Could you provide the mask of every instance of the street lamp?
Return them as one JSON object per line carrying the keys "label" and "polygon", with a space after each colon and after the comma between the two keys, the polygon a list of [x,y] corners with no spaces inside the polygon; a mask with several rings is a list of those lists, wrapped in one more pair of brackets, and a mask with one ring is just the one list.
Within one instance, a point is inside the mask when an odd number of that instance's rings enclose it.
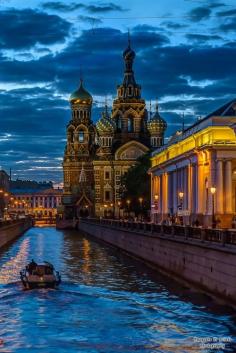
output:
{"label": "street lamp", "polygon": [[216,192],[216,187],[212,186],[210,189],[210,190],[212,197],[212,228],[215,228],[216,224],[215,223],[215,207],[214,202],[215,204],[214,196]]}
{"label": "street lamp", "polygon": [[[184,192],[180,191],[178,195],[180,200],[180,202],[179,207],[178,207],[181,212],[183,209],[183,204]],[[180,224],[183,225],[183,217],[181,216],[180,218],[179,216]]]}
{"label": "street lamp", "polygon": [[141,218],[141,222],[143,220],[143,216],[142,212],[143,206],[143,197],[139,197],[139,199],[138,199],[140,204]]}
{"label": "street lamp", "polygon": [[128,206],[128,216],[130,216],[130,205],[131,201],[129,200],[130,199],[126,200],[126,202]]}
{"label": "street lamp", "polygon": [[119,200],[117,203],[118,207],[119,214],[118,215],[119,220],[120,218],[120,212],[121,202]]}

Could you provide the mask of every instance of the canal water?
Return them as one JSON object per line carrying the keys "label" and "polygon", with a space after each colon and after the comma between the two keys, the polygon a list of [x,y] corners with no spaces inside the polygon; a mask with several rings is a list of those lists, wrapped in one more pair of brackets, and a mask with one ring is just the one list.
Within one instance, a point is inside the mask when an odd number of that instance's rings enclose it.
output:
{"label": "canal water", "polygon": [[[32,228],[13,244],[0,252],[0,338],[3,342],[0,346],[0,352],[35,353],[121,353],[194,352],[236,352],[235,336],[236,330],[235,324],[236,320],[235,312],[229,308],[218,304],[206,296],[181,286],[161,275],[157,274],[143,265],[116,250],[73,231],[59,231],[53,228]],[[58,290],[39,290],[23,291],[19,278],[19,270],[24,267],[32,258],[38,261],[46,260],[52,262],[61,273],[63,282]]]}

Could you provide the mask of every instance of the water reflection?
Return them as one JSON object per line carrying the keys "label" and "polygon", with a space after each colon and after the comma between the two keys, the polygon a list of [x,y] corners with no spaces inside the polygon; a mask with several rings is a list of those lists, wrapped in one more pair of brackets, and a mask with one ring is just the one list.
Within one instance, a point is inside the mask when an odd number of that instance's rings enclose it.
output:
{"label": "water reflection", "polygon": [[[136,352],[140,353],[169,352],[211,352],[207,349],[200,349],[200,345],[193,342],[193,337],[235,337],[235,313],[230,309],[219,305],[205,296],[176,284],[117,251],[98,243],[75,232],[61,232],[51,228],[33,228],[14,244],[0,253],[0,338],[4,338],[4,347],[0,347],[0,352],[39,353],[87,352],[92,353],[98,352],[111,353],[121,352],[125,353]],[[23,291],[18,281],[18,272],[32,257],[37,261],[48,260],[62,273],[63,282],[59,290],[41,290]],[[232,342],[224,352],[236,352],[236,345]]]}

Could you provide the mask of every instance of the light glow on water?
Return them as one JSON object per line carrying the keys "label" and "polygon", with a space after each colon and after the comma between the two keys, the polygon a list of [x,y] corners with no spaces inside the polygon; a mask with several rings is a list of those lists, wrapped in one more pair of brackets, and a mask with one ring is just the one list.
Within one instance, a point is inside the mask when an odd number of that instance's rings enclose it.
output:
{"label": "light glow on water", "polygon": [[[193,352],[209,353],[213,350],[199,348],[199,343],[194,343],[194,337],[228,337],[235,338],[235,312],[216,303],[206,296],[183,287],[169,279],[157,274],[138,262],[104,245],[73,231],[60,232],[53,228],[33,228],[13,244],[0,252],[0,337],[4,342],[0,347],[0,352],[37,353],[129,353],[133,352],[144,353],[184,353]],[[32,257],[37,261],[47,260],[53,263],[55,267],[62,275],[62,284],[58,290],[47,290],[47,289],[24,291],[19,281],[19,272]],[[217,353],[236,352],[235,342],[230,342],[224,350],[217,350]]]}

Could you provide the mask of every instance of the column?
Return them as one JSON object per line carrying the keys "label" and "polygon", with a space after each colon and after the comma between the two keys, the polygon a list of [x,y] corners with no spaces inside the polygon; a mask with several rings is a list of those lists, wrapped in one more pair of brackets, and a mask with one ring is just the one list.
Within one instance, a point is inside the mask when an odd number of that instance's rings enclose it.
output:
{"label": "column", "polygon": [[173,213],[173,172],[168,174],[168,213]]}
{"label": "column", "polygon": [[232,212],[232,164],[231,160],[227,160],[226,162],[225,171],[225,212],[231,214]]}
{"label": "column", "polygon": [[188,169],[188,209],[190,213],[191,216],[192,212],[192,206],[193,190],[193,181],[192,176],[193,172],[193,168],[191,164],[189,164]]}
{"label": "column", "polygon": [[221,160],[217,160],[216,173],[216,212],[220,214],[224,213],[223,212],[223,161]]}
{"label": "column", "polygon": [[198,214],[202,214],[203,212],[203,202],[204,204],[203,195],[203,191],[205,186],[204,184],[203,175],[203,171],[204,167],[202,163],[201,162],[196,165],[197,170],[197,212]]}
{"label": "column", "polygon": [[169,193],[168,195],[169,187],[168,188],[169,180],[169,174],[167,173],[165,173],[165,204],[164,213],[167,214],[168,214],[169,210],[168,209],[168,205]]}
{"label": "column", "polygon": [[177,170],[173,172],[173,196],[172,194],[173,200],[173,213],[176,213],[177,211]]}

